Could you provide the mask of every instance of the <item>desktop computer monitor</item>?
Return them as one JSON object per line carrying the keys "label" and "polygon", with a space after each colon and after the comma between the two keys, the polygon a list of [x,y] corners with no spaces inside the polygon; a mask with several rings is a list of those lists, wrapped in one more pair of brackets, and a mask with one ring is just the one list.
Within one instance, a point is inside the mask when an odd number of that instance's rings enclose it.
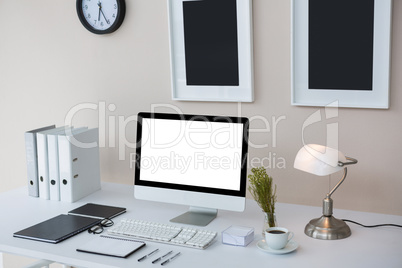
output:
{"label": "desktop computer monitor", "polygon": [[245,202],[247,178],[247,158],[249,122],[247,118],[239,117],[154,113],[139,113],[137,124],[137,140],[134,197],[139,199],[186,205],[190,205],[189,211],[171,220],[173,222],[205,226],[216,217],[218,209],[237,211],[243,211],[245,207]]}

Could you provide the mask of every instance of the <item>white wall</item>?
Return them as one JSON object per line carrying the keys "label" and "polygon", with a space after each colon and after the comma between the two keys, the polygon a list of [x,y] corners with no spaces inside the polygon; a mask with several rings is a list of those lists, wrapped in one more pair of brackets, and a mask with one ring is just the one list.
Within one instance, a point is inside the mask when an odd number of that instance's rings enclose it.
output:
{"label": "white wall", "polygon": [[[100,137],[106,140],[106,146],[101,149],[101,164],[102,180],[129,184],[133,183],[134,170],[130,167],[129,154],[135,151],[131,148],[118,149],[118,145],[125,137],[132,142],[135,138],[135,124],[128,121],[140,111],[149,111],[153,104],[173,104],[185,113],[237,115],[252,117],[259,116],[268,120],[271,130],[260,133],[252,133],[250,139],[255,144],[269,143],[268,147],[262,149],[250,148],[250,158],[256,160],[268,157],[284,164],[285,168],[274,167],[268,170],[278,187],[279,202],[283,202],[321,206],[321,201],[328,189],[328,181],[293,169],[293,160],[302,143],[302,123],[313,113],[323,109],[312,107],[295,107],[290,105],[290,1],[278,0],[254,0],[254,37],[255,103],[234,104],[171,101],[167,8],[166,0],[127,0],[126,18],[121,28],[115,33],[104,36],[97,36],[87,31],[81,24],[76,14],[75,1],[33,0],[0,0],[0,110],[1,134],[0,143],[0,192],[26,185],[25,154],[23,133],[28,130],[55,123],[62,126],[71,108],[83,103],[106,105],[106,111],[101,113],[106,119],[106,134],[103,130]],[[349,168],[349,175],[343,186],[334,194],[335,208],[340,208],[402,215],[402,179],[399,167],[401,159],[400,152],[402,148],[402,95],[401,90],[402,49],[402,1],[395,0],[393,12],[391,83],[391,108],[387,110],[359,109],[339,109],[339,117],[316,124],[305,130],[305,141],[311,143],[326,143],[326,124],[339,123],[339,147],[345,154],[358,159],[360,163]],[[97,111],[88,109],[79,113],[72,119],[75,126],[88,125],[93,128],[103,122]],[[252,129],[264,129],[263,120],[252,120]],[[116,130],[114,135],[107,134],[114,124]],[[281,118],[274,133],[273,122]],[[110,104],[116,106],[113,112],[107,109]],[[119,160],[119,152],[123,154],[124,160]],[[126,126],[118,121],[127,119]],[[166,108],[157,111],[172,111]],[[333,176],[333,184],[338,176]],[[109,140],[115,141],[116,147]]]}

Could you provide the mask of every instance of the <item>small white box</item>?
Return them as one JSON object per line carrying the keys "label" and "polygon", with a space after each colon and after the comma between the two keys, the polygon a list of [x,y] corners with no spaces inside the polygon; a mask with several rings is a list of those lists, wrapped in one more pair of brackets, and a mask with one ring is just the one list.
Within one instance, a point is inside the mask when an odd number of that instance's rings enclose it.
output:
{"label": "small white box", "polygon": [[238,226],[230,226],[230,227],[223,231],[222,234],[222,243],[225,244],[239,246],[247,246],[250,242],[254,240],[254,228]]}

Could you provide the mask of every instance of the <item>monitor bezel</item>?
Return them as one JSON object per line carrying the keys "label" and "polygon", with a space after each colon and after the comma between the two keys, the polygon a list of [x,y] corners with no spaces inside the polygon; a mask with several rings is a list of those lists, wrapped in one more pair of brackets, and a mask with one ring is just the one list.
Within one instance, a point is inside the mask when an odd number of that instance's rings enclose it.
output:
{"label": "monitor bezel", "polygon": [[[139,112],[137,121],[136,156],[134,185],[158,188],[174,190],[178,190],[203,193],[229,196],[246,197],[247,173],[248,140],[249,130],[249,121],[247,117],[224,116],[203,115],[183,114],[141,112]],[[235,123],[241,123],[243,126],[242,150],[241,157],[240,186],[240,190],[233,190],[186,185],[156,182],[140,180],[141,168],[141,150],[142,128],[142,123],[144,118],[151,119],[185,120],[188,121],[207,121],[212,122]]]}

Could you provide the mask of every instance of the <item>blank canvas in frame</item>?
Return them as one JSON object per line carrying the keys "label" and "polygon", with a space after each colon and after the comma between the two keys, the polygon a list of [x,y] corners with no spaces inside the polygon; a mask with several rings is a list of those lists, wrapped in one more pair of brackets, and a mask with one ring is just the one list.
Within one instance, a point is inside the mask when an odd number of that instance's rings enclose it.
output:
{"label": "blank canvas in frame", "polygon": [[251,14],[251,0],[169,0],[169,14],[172,86],[173,99],[180,100],[219,101],[238,101],[249,102],[253,101],[252,69]]}
{"label": "blank canvas in frame", "polygon": [[389,75],[391,8],[392,4],[391,0],[293,0],[292,5],[293,18],[292,59],[292,105],[324,106],[337,101],[340,107],[375,108],[389,108]]}

